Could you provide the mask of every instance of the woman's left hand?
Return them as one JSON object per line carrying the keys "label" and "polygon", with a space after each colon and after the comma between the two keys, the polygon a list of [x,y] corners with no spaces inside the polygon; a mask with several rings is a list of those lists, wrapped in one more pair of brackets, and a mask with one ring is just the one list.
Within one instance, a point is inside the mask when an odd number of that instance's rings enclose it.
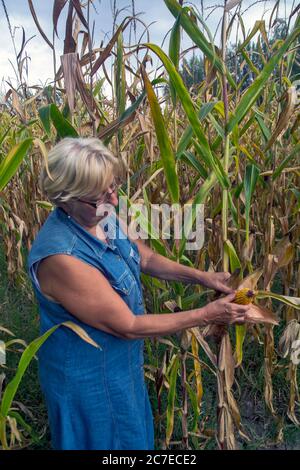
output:
{"label": "woman's left hand", "polygon": [[220,272],[216,273],[212,272],[201,272],[201,277],[200,284],[204,286],[226,294],[234,293],[234,289],[231,288],[226,285],[226,281],[230,278],[231,274],[227,272]]}

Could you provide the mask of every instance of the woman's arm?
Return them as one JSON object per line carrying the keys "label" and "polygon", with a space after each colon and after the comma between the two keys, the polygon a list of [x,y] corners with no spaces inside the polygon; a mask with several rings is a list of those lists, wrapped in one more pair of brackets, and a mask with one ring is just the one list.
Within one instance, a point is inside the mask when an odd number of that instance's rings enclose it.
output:
{"label": "woman's arm", "polygon": [[186,266],[171,260],[155,252],[150,248],[141,240],[134,240],[134,241],[138,247],[141,258],[141,271],[146,274],[165,280],[172,280],[187,283],[201,283],[204,273],[197,269]]}
{"label": "woman's arm", "polygon": [[222,272],[215,273],[213,272],[204,272],[192,267],[186,266],[171,260],[155,252],[140,239],[133,239],[130,235],[130,231],[123,220],[119,218],[119,222],[122,228],[127,235],[129,239],[137,245],[141,258],[141,271],[146,274],[164,280],[170,280],[194,284],[200,284],[208,288],[228,294],[232,293],[234,290],[226,285],[226,280],[230,277],[230,273]]}
{"label": "woman's arm", "polygon": [[185,283],[200,284],[209,288],[228,294],[234,291],[226,285],[226,280],[230,277],[230,273],[220,272],[216,273],[212,272],[204,272],[192,267],[186,266],[165,257],[155,252],[151,249],[141,240],[134,240],[138,247],[141,258],[141,270],[146,274],[165,280],[172,280]]}
{"label": "woman's arm", "polygon": [[129,239],[137,245],[141,258],[141,271],[146,274],[165,280],[172,280],[190,283],[201,283],[204,273],[194,268],[187,267],[156,253],[150,248],[140,239],[134,239],[130,236],[129,229],[125,224],[125,222],[118,216],[119,223]]}
{"label": "woman's arm", "polygon": [[201,325],[206,325],[211,322],[231,323],[244,321],[250,305],[244,306],[232,303],[235,294],[217,300],[202,308],[177,313],[163,314],[134,315],[122,298],[114,290],[106,278],[99,270],[72,256],[63,254],[49,256],[44,259],[39,266],[38,277],[41,288],[44,292],[62,305],[73,315],[83,322],[113,335],[125,339],[133,339],[170,334],[183,329]]}

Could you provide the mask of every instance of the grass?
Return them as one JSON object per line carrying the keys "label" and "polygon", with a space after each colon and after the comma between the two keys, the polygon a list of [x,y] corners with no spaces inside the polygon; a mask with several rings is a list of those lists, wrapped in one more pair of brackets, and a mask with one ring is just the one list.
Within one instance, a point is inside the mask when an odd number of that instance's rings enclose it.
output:
{"label": "grass", "polygon": [[[243,368],[236,371],[236,377],[240,387],[234,386],[234,393],[240,406],[241,415],[245,430],[251,439],[248,444],[238,438],[238,446],[242,449],[300,449],[300,430],[286,418],[284,426],[282,443],[276,444],[277,427],[274,419],[265,407],[263,395],[264,378],[263,373],[263,345],[255,344],[254,341],[246,341],[244,352]],[[15,336],[29,342],[39,335],[39,326],[38,309],[28,277],[25,288],[21,289],[9,283],[3,245],[0,244],[0,272],[1,276],[0,295],[0,324],[13,332]],[[50,436],[47,424],[47,413],[37,378],[37,361],[33,360],[29,367],[17,393],[16,400],[26,406],[33,415],[35,420],[25,416],[26,420],[41,437],[38,442],[30,444],[29,449],[50,449]],[[203,373],[204,395],[200,418],[207,417],[205,429],[216,429],[216,385],[214,377],[204,369]],[[286,369],[282,368],[274,377],[274,404],[279,416],[284,416],[286,412],[286,404],[288,400],[288,385],[285,379]],[[12,376],[16,368],[21,353],[16,351],[19,347],[13,346],[15,352],[7,352],[7,380]],[[216,443],[214,438],[196,438],[189,441],[194,448],[205,449],[216,449]],[[174,433],[171,441],[177,442],[169,448],[180,448],[181,430],[181,413],[175,413]],[[165,434],[165,419],[155,430],[155,443],[156,449],[161,449]],[[147,380],[147,385],[154,415],[157,408],[157,401],[155,385],[152,381]],[[175,406],[180,407],[181,387],[178,376]],[[158,364],[162,360],[163,352],[166,346],[158,344]],[[162,411],[166,410],[167,402],[167,395],[165,389],[162,394]],[[281,325],[275,330],[275,345],[282,332]],[[200,350],[200,357],[207,363],[204,353]],[[149,363],[147,351],[145,351],[145,364]],[[281,360],[281,364],[287,364],[287,360]],[[152,347],[156,348],[156,344],[152,343]],[[192,421],[191,415],[189,421],[190,425]],[[191,410],[190,402],[188,409]]]}

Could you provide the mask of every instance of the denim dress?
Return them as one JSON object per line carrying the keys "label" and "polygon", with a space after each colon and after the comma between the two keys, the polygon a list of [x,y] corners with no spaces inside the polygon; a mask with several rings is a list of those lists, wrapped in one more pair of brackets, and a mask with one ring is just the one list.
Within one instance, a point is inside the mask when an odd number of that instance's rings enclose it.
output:
{"label": "denim dress", "polygon": [[35,238],[28,256],[28,272],[38,301],[40,317],[40,334],[44,333],[53,326],[66,321],[71,321],[82,327],[101,348],[96,348],[83,340],[68,327],[61,326],[47,339],[38,352],[38,366],[39,380],[46,404],[51,435],[52,447],[59,450],[154,450],[154,437],[153,416],[144,377],[143,339],[122,339],[83,323],[67,310],[59,303],[51,300],[42,293],[36,274],[38,263],[45,257],[56,254],[66,254],[77,258],[100,270],[135,315],[144,315],[145,311],[140,275],[140,255],[136,244],[130,241],[121,228],[117,217],[113,214],[106,216],[104,229],[108,236],[108,243],[103,242],[88,232],[62,209],[58,207],[51,212]]}

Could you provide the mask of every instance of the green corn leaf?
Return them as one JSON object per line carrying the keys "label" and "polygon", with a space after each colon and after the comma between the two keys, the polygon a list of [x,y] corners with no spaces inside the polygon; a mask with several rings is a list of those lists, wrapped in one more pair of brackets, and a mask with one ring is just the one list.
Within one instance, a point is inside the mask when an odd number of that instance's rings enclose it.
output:
{"label": "green corn leaf", "polygon": [[207,294],[213,293],[213,290],[206,290],[200,293],[195,293],[188,296],[185,296],[182,300],[182,309],[184,310],[188,310],[192,308],[197,308],[201,307],[205,305],[205,299],[207,298]]}
{"label": "green corn leaf", "polygon": [[255,35],[260,30],[267,45],[268,43],[267,35],[265,27],[265,21],[263,20],[257,20],[255,23],[253,28],[249,35],[247,37],[245,41],[239,46],[238,51],[239,52],[241,52],[247,45]]}
{"label": "green corn leaf", "polygon": [[121,115],[125,110],[125,100],[126,102],[125,93],[125,69],[123,61],[123,41],[122,32],[120,32],[117,42],[117,54],[115,68],[116,66],[115,81],[116,96],[117,108],[118,114]]}
{"label": "green corn leaf", "polygon": [[[125,68],[123,58],[123,38],[122,31],[120,31],[117,41],[117,50],[115,66],[115,80],[116,102],[117,112],[118,116],[122,115],[125,111],[126,101],[126,91],[125,72]],[[123,134],[121,128],[118,131],[118,136],[119,144],[121,144]]]}
{"label": "green corn leaf", "polygon": [[247,165],[245,175],[244,183],[245,205],[246,230],[246,240],[250,239],[249,238],[250,213],[251,204],[251,200],[257,181],[259,174],[259,169],[254,165],[249,164],[251,165]]}
{"label": "green corn leaf", "polygon": [[100,346],[95,343],[80,326],[68,321],[63,323],[56,325],[47,331],[41,336],[37,338],[30,343],[22,354],[18,366],[16,373],[14,377],[7,385],[4,391],[1,402],[0,411],[1,418],[6,417],[13,401],[19,385],[22,378],[28,366],[38,350],[52,333],[58,328],[63,325],[64,325],[70,328],[76,333],[84,340],[88,342],[94,346],[101,349]]}
{"label": "green corn leaf", "polygon": [[173,203],[178,203],[179,199],[179,188],[178,177],[176,172],[175,157],[167,130],[164,121],[158,100],[153,89],[150,81],[145,71],[143,69],[142,73],[146,91],[150,106],[152,116],[156,132],[156,134],[160,150],[161,158],[163,163],[168,189]]}
{"label": "green corn leaf", "polygon": [[[235,343],[236,366],[238,366],[242,363],[243,353],[243,345],[246,333],[246,325],[235,325],[236,342]],[[227,253],[230,261],[230,269],[231,273],[234,273],[236,269],[242,269],[242,266],[238,256],[234,247],[230,240],[226,240],[224,244],[224,249]]]}
{"label": "green corn leaf", "polygon": [[205,36],[194,21],[190,18],[187,12],[188,10],[186,7],[182,8],[176,0],[164,0],[167,7],[176,19],[180,14],[180,23],[182,27],[188,35],[192,40],[200,49],[207,57],[210,61],[222,75],[225,73],[231,86],[235,89],[236,85],[230,73],[226,70],[224,65],[222,61],[217,54],[212,44],[207,40]]}
{"label": "green corn leaf", "polygon": [[255,112],[255,118],[261,130],[263,136],[265,140],[265,142],[268,142],[271,137],[271,132],[267,127],[264,120],[265,118],[261,115],[259,113]]}
{"label": "green corn leaf", "polygon": [[253,73],[257,76],[259,73],[259,69],[256,68],[253,63],[249,57],[249,56],[245,50],[243,49],[242,48],[241,53],[245,60],[248,65]]}
{"label": "green corn leaf", "polygon": [[[172,28],[170,37],[169,46],[169,56],[173,63],[177,71],[179,66],[180,48],[180,15],[179,15],[174,24]],[[170,89],[170,93],[172,101],[174,106],[176,105],[176,90],[171,81],[169,83]]]}
{"label": "green corn leaf", "polygon": [[198,158],[202,160],[204,162],[208,169],[212,170],[211,166],[211,162],[210,160],[205,153],[202,152],[202,147],[201,147],[196,139],[192,138],[192,142],[197,153]]}
{"label": "green corn leaf", "polygon": [[38,113],[40,118],[40,120],[46,133],[50,140],[51,138],[51,125],[50,106],[52,105],[46,105],[48,106],[44,106],[38,109]]}
{"label": "green corn leaf", "polygon": [[242,266],[238,256],[234,247],[230,240],[227,239],[224,243],[224,249],[227,253],[230,261],[230,269],[233,274],[234,272],[237,268],[242,269]]}
{"label": "green corn leaf", "polygon": [[[182,135],[178,144],[176,155],[178,156],[187,149],[190,144],[191,144],[192,138],[194,136],[193,129],[191,125],[188,125]],[[213,110],[217,102],[210,102],[202,105],[198,114],[199,120],[204,120],[207,115]]]}
{"label": "green corn leaf", "polygon": [[162,50],[158,46],[148,43],[145,45],[154,52],[156,53],[163,63],[176,90],[176,93],[181,102],[191,125],[194,133],[197,137],[199,146],[206,159],[210,162],[210,166],[214,171],[223,189],[224,188],[228,188],[230,184],[229,180],[219,160],[211,150],[207,139],[201,125],[189,93],[185,86],[180,74],[176,70],[172,62]]}
{"label": "green corn leaf", "polygon": [[245,338],[247,329],[247,325],[235,325],[236,342],[235,345],[235,356],[236,362],[235,367],[237,367],[242,364],[243,354],[243,345]]}
{"label": "green corn leaf", "polygon": [[228,203],[232,216],[234,225],[238,228],[239,227],[238,216],[237,210],[235,206],[233,201],[232,194],[231,192],[228,192]]}
{"label": "green corn leaf", "polygon": [[135,204],[130,201],[125,192],[121,189],[119,189],[120,196],[122,196],[126,201],[126,203],[129,207],[132,214],[136,217],[138,217],[138,222],[143,231],[149,236],[153,245],[158,253],[164,256],[168,256],[166,249],[163,244],[159,239],[159,233],[157,233],[155,229],[151,223],[151,220],[144,215],[142,211],[139,211]]}
{"label": "green corn leaf", "polygon": [[43,201],[37,200],[35,202],[38,206],[47,210],[50,211],[54,210],[54,205],[47,201]]}
{"label": "green corn leaf", "polygon": [[102,97],[101,92],[102,88],[105,83],[106,79],[105,77],[104,77],[96,81],[95,85],[93,89],[93,96],[96,97],[99,95],[99,99],[100,98]]}
{"label": "green corn leaf", "polygon": [[167,413],[166,436],[166,442],[168,446],[173,432],[174,424],[174,410],[176,390],[177,374],[179,367],[179,358],[180,357],[176,356],[174,362],[173,362],[169,380],[168,402],[167,407]]}
{"label": "green corn leaf", "polygon": [[77,137],[79,136],[76,130],[68,120],[64,118],[62,114],[56,105],[52,103],[50,106],[50,116],[56,130],[59,138],[72,137]]}
{"label": "green corn leaf", "polygon": [[[187,239],[186,233],[187,235],[192,229],[193,225],[196,218],[196,208],[197,204],[204,204],[207,197],[212,189],[216,183],[217,178],[214,172],[211,172],[207,178],[201,186],[192,203],[192,209],[189,213],[185,221],[185,225],[184,229],[181,234],[181,239],[179,251],[179,256],[182,256],[186,245]],[[230,164],[232,160],[232,156],[230,156]],[[223,158],[219,163],[223,164]]]}
{"label": "green corn leaf", "polygon": [[10,151],[7,156],[3,159],[0,165],[0,190],[1,192],[11,179],[14,176],[26,155],[29,149],[32,144],[33,140],[32,138],[28,138],[14,146]]}
{"label": "green corn leaf", "polygon": [[282,172],[289,162],[294,156],[299,155],[300,151],[300,143],[297,143],[293,150],[292,151],[283,161],[274,172],[272,178],[273,181],[280,176]]}
{"label": "green corn leaf", "polygon": [[188,382],[186,382],[185,386],[186,386],[190,400],[192,409],[193,411],[193,420],[191,425],[191,429],[196,429],[199,416],[199,408],[197,396],[196,392],[194,392],[193,388],[190,386]]}
{"label": "green corn leaf", "polygon": [[[98,133],[99,138],[104,139],[105,145],[107,145],[112,137],[120,128],[125,126],[130,119],[134,118],[134,114],[139,106],[142,102],[146,94],[144,90],[138,97],[133,104],[124,111],[121,116],[111,123],[105,127],[100,129]],[[158,82],[158,80],[153,80],[154,81],[151,83]]]}
{"label": "green corn leaf", "polygon": [[9,126],[0,137],[0,145],[2,145],[3,141],[4,143],[5,138],[9,132],[11,128]]}
{"label": "green corn leaf", "polygon": [[191,152],[185,151],[182,155],[180,159],[180,160],[184,161],[198,171],[199,175],[204,179],[206,179],[208,175],[207,171],[199,161]]}
{"label": "green corn leaf", "polygon": [[272,292],[259,290],[260,291],[257,291],[256,297],[257,299],[264,298],[273,298],[283,303],[287,304],[287,305],[296,309],[300,310],[300,297],[284,296],[286,295],[277,294]]}
{"label": "green corn leaf", "polygon": [[[133,104],[126,109],[119,118],[118,121],[118,125],[123,125],[121,124],[127,120],[138,108],[146,95],[146,91],[143,91],[136,99]],[[162,78],[158,78],[151,81],[152,86],[163,83],[166,83],[166,80]],[[118,127],[117,125],[116,128]]]}
{"label": "green corn leaf", "polygon": [[210,117],[210,121],[213,126],[215,129],[217,133],[224,141],[225,137],[224,131],[222,127],[211,113]]}
{"label": "green corn leaf", "polygon": [[283,43],[279,50],[271,57],[265,65],[263,69],[250,86],[244,94],[241,99],[233,114],[229,120],[227,127],[227,131],[231,132],[236,125],[246,116],[260,94],[275,68],[292,43],[293,43],[300,33],[300,28],[297,28],[289,35]]}

